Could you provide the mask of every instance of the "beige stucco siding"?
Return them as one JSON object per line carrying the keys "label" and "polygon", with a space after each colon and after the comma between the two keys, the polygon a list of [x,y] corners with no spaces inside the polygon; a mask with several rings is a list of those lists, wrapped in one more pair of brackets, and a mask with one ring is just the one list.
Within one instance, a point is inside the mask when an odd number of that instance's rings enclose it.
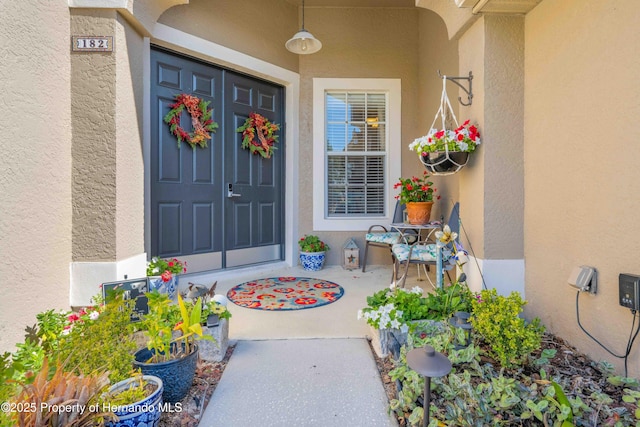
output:
{"label": "beige stucco siding", "polygon": [[[407,146],[409,142],[407,135],[416,135],[419,77],[417,72],[419,48],[418,26],[419,22],[417,10],[406,9],[319,8],[307,10],[306,25],[324,44],[323,50],[315,54],[300,57],[301,92],[300,107],[300,164],[321,167],[313,158],[312,118],[315,101],[312,96],[312,78],[400,78],[402,87],[402,122],[403,150],[403,165],[409,153]],[[298,190],[299,204],[300,235],[313,232],[313,184],[311,168],[304,167],[305,173],[301,171]],[[328,263],[340,264],[342,255],[341,248],[348,237],[354,237],[362,246],[364,242],[364,232],[338,232],[325,231],[319,232],[334,250],[329,252]],[[389,263],[389,254],[385,251],[371,251],[370,263]],[[411,174],[419,170],[416,158],[412,155],[415,165]]]}
{"label": "beige stucco siding", "polygon": [[116,140],[117,144],[116,153],[116,259],[120,260],[144,253],[144,172],[143,149],[143,83],[145,78],[143,66],[145,55],[143,39],[119,14],[117,22],[116,35],[118,46],[116,53]]}
{"label": "beige stucco siding", "polygon": [[[189,5],[175,6],[168,10],[160,17],[159,22],[204,39],[293,71],[298,71],[298,56],[284,49],[284,42],[293,36],[300,28],[298,7],[287,1],[277,0],[248,0],[238,1],[216,0],[190,0]],[[316,28],[310,25],[306,25],[311,32],[316,34]],[[306,24],[310,24],[307,18],[312,12],[307,8]]]}
{"label": "beige stucco siding", "polygon": [[[637,213],[640,208],[640,182],[638,170],[640,159],[640,130],[635,121],[640,115],[640,87],[636,82],[640,61],[637,51],[640,44],[640,8],[635,0],[544,1],[527,15],[525,23],[525,247],[528,312],[541,317],[549,328],[597,358],[604,358],[622,367],[621,360],[615,360],[585,335],[577,326],[575,310],[575,290],[567,286],[567,279],[573,267],[585,264],[598,268],[598,293],[594,296],[582,294],[579,301],[582,324],[596,337],[618,354],[624,352],[632,320],[630,310],[618,306],[618,273],[640,274],[640,224]],[[630,358],[630,376],[640,374],[637,342]]]}
{"label": "beige stucco siding", "polygon": [[[116,257],[115,221],[116,209],[116,105],[114,101],[116,88],[116,58],[113,52],[105,53],[77,53],[71,56],[72,70],[72,82],[71,99],[73,135],[73,261],[114,261]],[[74,9],[72,13],[71,30],[73,34],[86,35],[115,35],[117,11],[113,10],[100,10]]]}
{"label": "beige stucco siding", "polygon": [[18,8],[14,2],[0,1],[0,85],[2,114],[0,118],[0,149],[3,154],[3,164],[0,176],[0,193],[2,200],[0,211],[0,296],[0,351],[12,349],[15,343],[24,340],[24,326],[35,323],[35,314],[46,308],[68,308],[69,276],[69,263],[71,256],[71,144],[69,11],[66,0],[53,0],[42,2],[21,2]]}

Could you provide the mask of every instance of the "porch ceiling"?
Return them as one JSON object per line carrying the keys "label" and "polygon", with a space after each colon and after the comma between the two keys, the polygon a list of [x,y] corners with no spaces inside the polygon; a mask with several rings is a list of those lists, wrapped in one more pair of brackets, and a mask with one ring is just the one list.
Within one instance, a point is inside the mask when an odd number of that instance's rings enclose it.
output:
{"label": "porch ceiling", "polygon": [[[305,7],[329,7],[333,8],[340,7],[363,7],[374,8],[379,7],[383,8],[388,7],[392,7],[396,8],[401,7],[408,7],[410,8],[415,7],[415,0],[305,0]],[[295,5],[301,5],[303,0],[285,0],[288,2]]]}

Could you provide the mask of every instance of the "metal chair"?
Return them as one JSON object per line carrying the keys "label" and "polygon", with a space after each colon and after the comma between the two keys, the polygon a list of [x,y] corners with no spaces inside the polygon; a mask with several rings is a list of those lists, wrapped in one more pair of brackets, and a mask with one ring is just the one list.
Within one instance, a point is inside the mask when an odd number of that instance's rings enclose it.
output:
{"label": "metal chair", "polygon": [[[394,228],[388,228],[383,225],[372,225],[368,230],[365,239],[365,247],[363,259],[362,272],[365,272],[368,252],[370,246],[387,248],[390,252],[393,245],[402,242],[403,238],[404,237],[412,242],[417,240],[417,236],[414,237],[410,235],[407,237],[406,233],[402,233]],[[404,205],[397,201],[392,222],[395,223],[399,223],[403,222]]]}
{"label": "metal chair", "polygon": [[[408,271],[409,265],[413,264],[429,266],[437,264],[437,251],[435,243],[429,243],[424,240],[419,240],[413,243],[400,242],[392,245],[391,250],[394,262],[392,281],[397,284],[401,281],[400,287],[404,287]],[[447,223],[452,232],[459,233],[459,203],[455,203],[453,207]],[[448,247],[443,247],[443,268],[449,276],[449,270],[453,269],[456,263],[448,262],[453,257],[452,248]],[[400,270],[404,264],[404,270],[402,276],[398,277]]]}

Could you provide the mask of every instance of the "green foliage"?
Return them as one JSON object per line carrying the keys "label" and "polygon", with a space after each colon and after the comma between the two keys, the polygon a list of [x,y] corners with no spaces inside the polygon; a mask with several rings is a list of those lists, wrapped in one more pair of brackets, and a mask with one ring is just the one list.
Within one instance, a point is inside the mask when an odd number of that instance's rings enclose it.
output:
{"label": "green foliage", "polygon": [[447,319],[451,317],[456,312],[472,312],[472,305],[473,295],[466,284],[457,282],[450,285],[435,289],[426,296],[425,302],[428,312],[428,318],[436,320]]}
{"label": "green foliage", "polygon": [[[162,273],[169,272],[172,274],[178,274],[186,272],[186,263],[183,262],[175,258],[171,259],[164,259],[156,257],[153,257],[149,263],[147,264],[147,268],[146,272],[147,276],[160,276],[164,274]],[[169,279],[171,276],[169,274]]]}
{"label": "green foliage", "polygon": [[[202,303],[200,297],[194,303],[188,303],[183,300],[181,295],[178,295],[178,305],[172,304],[167,294],[160,293],[157,290],[146,294],[148,299],[149,313],[144,316],[143,323],[147,337],[147,348],[152,351],[153,355],[149,362],[156,363],[167,361],[180,356],[184,353],[191,354],[193,342],[200,339],[215,340],[209,335],[203,334],[201,323]],[[174,338],[173,331],[181,331],[180,335]]]}
{"label": "green foliage", "polygon": [[175,312],[171,308],[171,301],[168,296],[155,290],[147,294],[149,311],[144,317],[143,322],[143,327],[147,336],[147,348],[153,352],[153,356],[151,362],[156,363],[169,360],[170,356],[169,351],[172,339],[172,328],[175,322],[171,321],[171,312],[175,317]]}
{"label": "green foliage", "polygon": [[191,354],[194,341],[202,339],[214,340],[214,338],[209,335],[203,334],[201,322],[202,303],[200,297],[188,308],[180,294],[178,294],[178,304],[182,318],[180,322],[176,325],[176,329],[181,331],[182,335],[175,340],[178,342],[183,343],[183,346],[178,346],[179,350],[183,348],[186,354]]}
{"label": "green foliage", "polygon": [[108,405],[112,407],[122,406],[126,406],[143,400],[152,394],[157,388],[155,384],[145,381],[142,374],[137,374],[128,382],[126,388],[118,391],[114,391],[106,393],[100,398],[100,405]]}
{"label": "green foliage", "polygon": [[315,235],[306,235],[301,238],[298,242],[299,247],[301,252],[322,252],[330,250],[329,246],[319,239],[319,237]]}
{"label": "green foliage", "polygon": [[425,170],[422,177],[413,176],[412,178],[399,178],[399,181],[394,185],[394,189],[399,189],[400,193],[396,198],[403,204],[410,202],[422,202],[433,201],[433,194],[435,190],[433,183],[429,179],[430,177]]}
{"label": "green foliage", "polygon": [[[430,345],[450,359],[453,365],[451,373],[444,377],[432,379],[431,426],[472,427],[496,426],[527,427],[539,426],[552,427],[589,426],[640,427],[640,392],[635,379],[610,376],[606,381],[582,381],[580,375],[568,376],[560,375],[552,360],[556,355],[553,349],[542,351],[539,358],[529,358],[529,365],[521,367],[514,366],[496,371],[493,365],[488,363],[481,364],[478,349],[472,345],[467,349],[455,351],[456,335],[457,330],[435,322],[421,322],[413,333],[409,334],[406,345],[401,348],[401,354],[389,376],[394,380],[400,381],[402,386],[397,399],[391,400],[389,408],[408,426],[417,426],[422,424],[423,410],[418,400],[423,395],[424,379],[407,365],[406,355],[411,349]],[[612,395],[622,395],[622,402],[613,399],[603,391],[606,387]],[[624,390],[611,391],[612,383]],[[476,343],[481,338],[474,331]]]}
{"label": "green foliage", "polygon": [[477,363],[478,350],[472,345],[464,349],[459,350],[455,349],[456,338],[452,328],[433,322],[420,322],[417,326],[415,331],[411,332],[408,336],[407,344],[401,348],[401,353],[399,359],[395,361],[395,367],[389,374],[392,380],[401,381],[402,387],[398,394],[398,398],[390,401],[390,410],[394,412],[409,425],[421,425],[424,414],[423,408],[418,405],[418,397],[423,395],[425,379],[407,365],[406,356],[410,350],[430,345],[437,351],[444,353],[454,364],[467,363]]}
{"label": "green foliage", "polygon": [[109,380],[116,382],[131,376],[136,345],[132,338],[135,326],[130,320],[133,309],[133,302],[119,297],[110,302],[106,305],[104,310],[95,321],[87,322],[77,322],[68,334],[59,338],[58,350],[52,354],[53,359],[64,362],[68,369],[79,374],[88,374],[98,371],[109,371]]}
{"label": "green foliage", "polygon": [[465,284],[456,283],[449,286],[437,289],[423,297],[423,290],[419,286],[409,290],[401,288],[386,288],[367,297],[367,307],[361,310],[358,317],[364,317],[370,325],[377,329],[398,328],[406,326],[407,322],[418,320],[440,320],[447,319],[458,311],[469,311],[471,306],[472,294]]}
{"label": "green foliage", "polygon": [[525,303],[517,292],[513,292],[507,297],[499,295],[495,289],[481,291],[480,298],[472,300],[473,314],[471,321],[474,328],[488,344],[490,354],[499,361],[502,366],[509,367],[523,364],[529,354],[540,347],[540,343],[544,328],[537,318],[528,324],[519,316]]}

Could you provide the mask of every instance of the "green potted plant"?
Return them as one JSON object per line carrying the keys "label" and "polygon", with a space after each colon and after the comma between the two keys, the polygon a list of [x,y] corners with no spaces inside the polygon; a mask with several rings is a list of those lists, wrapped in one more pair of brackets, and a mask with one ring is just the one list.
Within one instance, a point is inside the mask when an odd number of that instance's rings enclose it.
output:
{"label": "green potted plant", "polygon": [[138,374],[115,384],[101,397],[100,407],[106,410],[110,410],[116,417],[117,421],[110,421],[106,422],[106,427],[122,427],[143,425],[149,427],[154,427],[158,426],[162,410],[162,403],[163,383],[161,379],[155,376]]}
{"label": "green potted plant", "polygon": [[170,299],[174,299],[176,294],[178,282],[178,275],[187,271],[186,267],[187,263],[179,260],[177,258],[165,259],[154,257],[148,263],[146,272],[149,279],[149,284],[150,290],[157,290],[168,294]]}
{"label": "green potted plant", "polygon": [[328,245],[323,242],[317,235],[306,235],[298,241],[300,252],[300,262],[304,269],[310,271],[316,271],[321,270],[325,262],[326,252],[330,249]]}
{"label": "green potted plant", "polygon": [[147,338],[147,346],[135,353],[134,366],[140,369],[143,374],[156,376],[162,379],[164,388],[163,395],[164,401],[171,403],[179,402],[187,393],[193,381],[198,358],[198,346],[195,341],[202,339],[212,340],[211,336],[203,334],[201,319],[202,306],[200,298],[192,305],[188,306],[178,293],[178,306],[172,305],[168,295],[153,291],[147,294],[149,310],[148,314],[144,316],[142,326],[145,330]]}
{"label": "green potted plant", "polygon": [[434,196],[436,189],[429,179],[430,177],[425,170],[421,177],[414,176],[411,178],[399,178],[399,181],[394,185],[394,189],[399,189],[399,193],[396,197],[400,202],[406,206],[407,219],[410,224],[425,224],[429,222],[432,208],[434,201],[434,197],[439,200],[440,196]]}
{"label": "green potted plant", "polygon": [[[417,326],[417,321],[425,321],[430,323],[447,321],[455,312],[470,312],[473,298],[472,293],[464,283],[457,282],[446,287],[439,288],[423,296],[424,290],[417,286],[410,290],[393,286],[381,290],[367,297],[367,307],[358,311],[358,319],[365,319],[372,329],[372,343],[375,351],[381,357],[385,357],[391,349],[392,337],[401,345],[405,344],[408,331]],[[446,324],[442,322],[441,327],[446,328]]]}

